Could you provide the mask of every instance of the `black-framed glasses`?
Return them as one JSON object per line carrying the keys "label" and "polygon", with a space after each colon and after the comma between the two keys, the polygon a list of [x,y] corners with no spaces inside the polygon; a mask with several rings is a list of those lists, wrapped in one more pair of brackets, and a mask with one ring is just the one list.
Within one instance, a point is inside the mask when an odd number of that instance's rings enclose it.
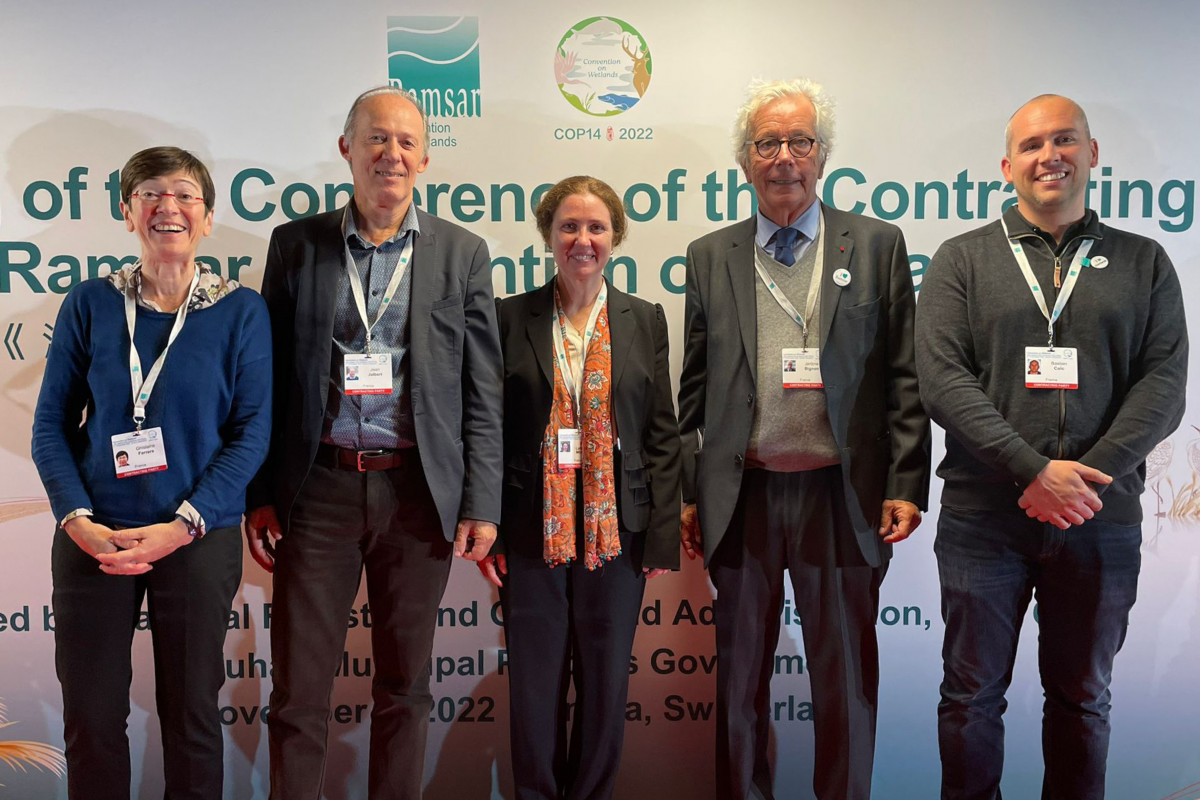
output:
{"label": "black-framed glasses", "polygon": [[151,191],[138,191],[130,193],[132,197],[138,197],[144,202],[150,205],[157,205],[166,197],[173,197],[179,206],[195,206],[204,202],[203,196],[197,195],[187,192],[174,193]]}
{"label": "black-framed glasses", "polygon": [[813,150],[817,142],[813,137],[795,137],[785,140],[766,138],[755,141],[753,145],[759,156],[765,159],[774,159],[778,154],[786,141],[790,155],[798,159],[807,157]]}

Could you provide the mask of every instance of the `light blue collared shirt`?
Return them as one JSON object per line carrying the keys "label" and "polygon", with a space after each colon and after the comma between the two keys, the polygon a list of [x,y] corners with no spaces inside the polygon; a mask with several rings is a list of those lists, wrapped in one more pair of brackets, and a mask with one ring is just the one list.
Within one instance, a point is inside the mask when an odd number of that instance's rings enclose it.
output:
{"label": "light blue collared shirt", "polygon": [[[800,216],[795,222],[788,226],[797,230],[800,235],[796,240],[793,246],[793,250],[796,261],[800,260],[810,244],[816,239],[819,229],[820,200],[815,200]],[[773,255],[774,245],[772,241],[777,231],[782,227],[765,217],[760,210],[757,214],[757,227],[755,241],[757,245]]]}
{"label": "light blue collared shirt", "polygon": [[[321,441],[347,449],[403,448],[416,445],[415,425],[411,405],[411,365],[409,313],[413,269],[420,268],[415,255],[400,283],[389,311],[380,318],[372,337],[372,352],[392,354],[393,392],[381,395],[345,395],[343,383],[344,356],[348,353],[362,353],[365,347],[365,330],[354,301],[348,276],[344,274],[340,279],[336,303],[331,354],[330,383]],[[342,226],[344,240],[362,283],[368,319],[375,319],[380,312],[382,297],[398,263],[409,237],[419,237],[420,231],[414,203],[410,205],[397,233],[385,242],[377,246],[363,239],[358,232],[352,209],[347,205]]]}

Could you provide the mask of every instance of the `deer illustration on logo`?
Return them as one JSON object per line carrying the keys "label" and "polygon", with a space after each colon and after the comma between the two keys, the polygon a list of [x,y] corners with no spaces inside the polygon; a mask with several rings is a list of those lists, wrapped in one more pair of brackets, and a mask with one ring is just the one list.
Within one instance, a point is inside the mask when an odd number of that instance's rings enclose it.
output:
{"label": "deer illustration on logo", "polygon": [[624,52],[634,60],[633,73],[633,85],[638,94],[639,98],[643,96],[650,82],[650,76],[647,67],[647,62],[649,58],[648,46],[644,51],[640,43],[636,43],[632,51],[627,43],[627,38],[622,36],[622,47]]}

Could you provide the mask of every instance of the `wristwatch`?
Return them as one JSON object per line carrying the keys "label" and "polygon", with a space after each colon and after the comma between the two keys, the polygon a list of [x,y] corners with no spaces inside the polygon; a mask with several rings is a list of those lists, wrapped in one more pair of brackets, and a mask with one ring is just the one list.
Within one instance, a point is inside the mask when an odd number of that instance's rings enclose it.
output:
{"label": "wristwatch", "polygon": [[205,534],[204,528],[196,524],[188,518],[182,515],[177,514],[177,518],[185,523],[188,534],[196,540],[199,540],[203,538]]}

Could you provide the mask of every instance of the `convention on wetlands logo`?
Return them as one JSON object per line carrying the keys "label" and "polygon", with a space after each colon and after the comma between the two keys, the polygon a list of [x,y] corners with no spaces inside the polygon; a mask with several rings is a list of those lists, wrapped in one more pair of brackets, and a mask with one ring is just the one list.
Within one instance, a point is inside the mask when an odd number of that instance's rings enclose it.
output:
{"label": "convention on wetlands logo", "polygon": [[408,92],[417,99],[430,117],[477,117],[481,115],[479,25],[477,17],[427,16],[388,16],[387,21],[388,66],[389,83]]}
{"label": "convention on wetlands logo", "polygon": [[592,116],[605,117],[621,114],[637,104],[648,89],[653,68],[649,46],[639,32],[627,23],[613,17],[593,17],[580,22],[570,28],[558,44],[554,59],[555,80],[564,98],[577,109]]}

